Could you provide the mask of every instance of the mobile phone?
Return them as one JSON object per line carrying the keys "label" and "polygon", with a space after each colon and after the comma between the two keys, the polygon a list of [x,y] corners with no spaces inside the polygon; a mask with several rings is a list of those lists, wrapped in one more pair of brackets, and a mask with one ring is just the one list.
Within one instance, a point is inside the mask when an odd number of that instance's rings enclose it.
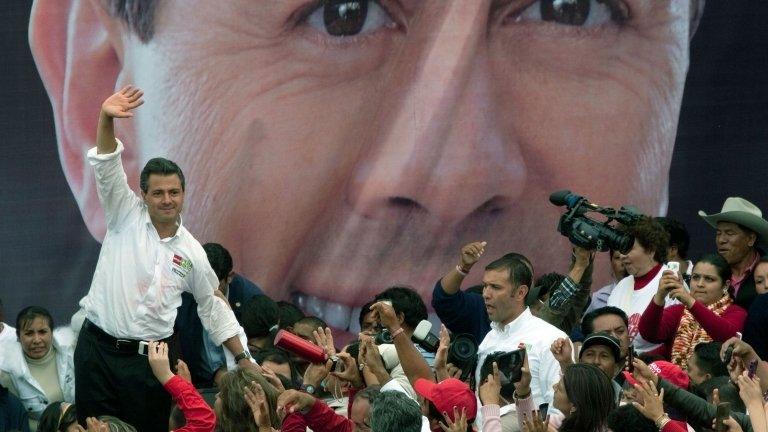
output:
{"label": "mobile phone", "polygon": [[634,371],[634,367],[633,362],[635,357],[634,348],[631,344],[628,350],[627,363],[626,370],[631,373],[635,372]]}
{"label": "mobile phone", "polygon": [[731,344],[726,350],[723,356],[723,361],[726,365],[730,364],[734,350],[735,345]]}
{"label": "mobile phone", "polygon": [[138,350],[138,354],[145,356],[148,356],[148,342],[144,341],[139,341]]}
{"label": "mobile phone", "polygon": [[680,265],[680,263],[676,261],[671,261],[667,263],[667,269],[673,271],[675,276],[675,277],[679,279]]}
{"label": "mobile phone", "polygon": [[546,416],[547,418],[549,404],[547,403],[543,403],[539,405],[539,414],[541,421],[546,421]]}
{"label": "mobile phone", "polygon": [[481,377],[486,377],[493,372],[493,362],[496,362],[499,371],[500,385],[505,386],[510,385],[520,380],[522,376],[522,368],[525,356],[525,349],[519,349],[509,352],[500,352],[489,355],[486,359],[481,369]]}
{"label": "mobile phone", "polygon": [[758,360],[754,360],[749,363],[748,368],[748,377],[750,378],[754,378],[757,368],[758,364]]}
{"label": "mobile phone", "polygon": [[730,415],[730,403],[726,402],[722,402],[717,405],[715,423],[715,432],[726,432],[727,428],[724,422]]}

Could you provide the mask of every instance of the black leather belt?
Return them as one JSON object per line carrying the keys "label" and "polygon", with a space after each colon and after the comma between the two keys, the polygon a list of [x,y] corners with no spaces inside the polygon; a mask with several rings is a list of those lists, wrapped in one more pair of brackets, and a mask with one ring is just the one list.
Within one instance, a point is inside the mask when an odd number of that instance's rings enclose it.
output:
{"label": "black leather belt", "polygon": [[[139,344],[141,340],[128,339],[120,338],[116,338],[106,332],[93,323],[86,319],[83,324],[83,328],[95,335],[100,340],[120,351],[137,353],[138,351]],[[171,339],[170,337],[160,341],[167,342]]]}

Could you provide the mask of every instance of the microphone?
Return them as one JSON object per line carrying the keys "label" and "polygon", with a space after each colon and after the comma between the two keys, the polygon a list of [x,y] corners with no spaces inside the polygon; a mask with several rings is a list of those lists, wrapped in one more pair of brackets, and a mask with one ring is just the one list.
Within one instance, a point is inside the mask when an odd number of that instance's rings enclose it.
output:
{"label": "microphone", "polygon": [[595,210],[602,209],[599,205],[590,202],[584,197],[573,193],[569,190],[561,190],[552,193],[549,198],[551,203],[557,206],[565,206],[570,209],[575,207],[580,204]]}
{"label": "microphone", "polygon": [[412,338],[427,351],[432,352],[436,352],[439,345],[439,339],[437,336],[430,332],[432,325],[428,320],[422,320],[417,326],[413,333]]}

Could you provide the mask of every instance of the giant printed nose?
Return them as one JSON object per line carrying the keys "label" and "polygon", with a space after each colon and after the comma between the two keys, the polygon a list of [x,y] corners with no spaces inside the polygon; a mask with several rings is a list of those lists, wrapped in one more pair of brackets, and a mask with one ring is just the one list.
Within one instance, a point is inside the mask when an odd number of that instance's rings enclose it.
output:
{"label": "giant printed nose", "polygon": [[497,86],[513,77],[495,77],[486,47],[488,3],[480,1],[466,2],[443,2],[443,20],[424,20],[435,23],[420,27],[410,34],[388,76],[388,91],[381,102],[382,124],[368,152],[358,162],[350,193],[353,208],[365,218],[397,220],[405,216],[447,228],[453,228],[473,217],[499,217],[521,195],[526,179],[526,168],[522,155],[509,126],[510,122],[499,109]]}

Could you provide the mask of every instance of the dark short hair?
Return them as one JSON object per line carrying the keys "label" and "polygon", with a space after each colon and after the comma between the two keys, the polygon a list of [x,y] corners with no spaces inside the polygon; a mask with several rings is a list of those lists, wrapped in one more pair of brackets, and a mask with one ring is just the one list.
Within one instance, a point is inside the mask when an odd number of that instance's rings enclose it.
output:
{"label": "dark short hair", "polygon": [[699,369],[704,373],[710,374],[711,377],[728,376],[727,366],[720,357],[721,343],[713,341],[711,342],[702,342],[697,344],[694,349],[694,360]]}
{"label": "dark short hair", "polygon": [[550,272],[552,273],[547,273],[536,279],[534,286],[539,288],[537,299],[542,299],[546,295],[552,291],[565,279],[565,276],[559,273],[555,272]]}
{"label": "dark short hair", "polygon": [[504,270],[508,271],[511,284],[515,288],[522,285],[527,285],[530,290],[533,277],[533,267],[529,259],[523,255],[518,253],[508,253],[488,264],[485,268],[486,271],[492,270],[497,271]]}
{"label": "dark short hair", "polygon": [[634,237],[635,240],[645,249],[654,251],[654,260],[658,263],[663,263],[667,261],[667,252],[669,241],[669,236],[659,222],[644,215],[636,224],[626,227],[626,232]]}
{"label": "dark short hair", "polygon": [[156,0],[107,0],[106,5],[107,12],[112,16],[122,20],[139,38],[144,44],[150,41],[154,34],[154,19],[157,7],[160,2]]}
{"label": "dark short hair", "polygon": [[281,329],[292,327],[294,324],[305,316],[304,312],[298,307],[292,303],[287,301],[282,300],[277,302],[280,312],[279,325]]}
{"label": "dark short hair", "polygon": [[280,365],[287,364],[291,372],[291,376],[287,377],[289,382],[291,383],[301,378],[297,370],[288,353],[278,348],[267,348],[260,351],[254,355],[254,359],[260,364],[266,361],[269,361]]}
{"label": "dark short hair", "polygon": [[41,432],[54,432],[65,431],[69,425],[77,422],[77,414],[75,404],[69,405],[66,410],[62,412],[61,407],[64,402],[53,402],[48,405],[42,413],[39,422],[37,430]]}
{"label": "dark short hair", "polygon": [[154,174],[164,176],[177,175],[181,183],[181,188],[183,192],[185,189],[185,177],[180,167],[174,162],[164,158],[158,157],[149,160],[141,171],[140,178],[140,188],[142,192],[146,194],[148,191],[148,184],[150,175]]}
{"label": "dark short hair", "polygon": [[275,330],[279,321],[279,309],[276,303],[270,297],[263,295],[259,295],[253,297],[242,306],[241,315],[241,322],[247,337],[250,338],[267,336]]}
{"label": "dark short hair", "polygon": [[710,264],[715,267],[718,275],[721,279],[724,284],[729,281],[732,275],[732,271],[730,266],[726,260],[721,255],[717,254],[706,254],[699,259],[695,264],[702,263],[706,263]]}
{"label": "dark short hair", "polygon": [[615,432],[659,432],[653,420],[647,418],[641,413],[637,409],[633,404],[626,404],[612,411],[608,416],[607,425],[609,429]]}
{"label": "dark short hair", "polygon": [[372,405],[371,416],[371,430],[376,431],[421,432],[422,416],[419,404],[401,392],[393,391],[386,391],[379,394],[375,399]]}
{"label": "dark short hair", "polygon": [[667,217],[656,217],[656,221],[660,223],[669,236],[669,246],[676,246],[678,250],[678,255],[683,258],[687,258],[690,241],[690,236],[684,224],[678,220]]}
{"label": "dark short hair", "polygon": [[422,320],[428,319],[428,315],[426,306],[421,297],[413,288],[402,286],[393,286],[381,292],[375,296],[375,301],[390,300],[393,308],[397,314],[403,313],[404,317],[404,322],[411,330],[415,329]]}
{"label": "dark short hair", "polygon": [[53,330],[54,326],[54,321],[52,316],[48,310],[39,306],[28,306],[19,312],[16,319],[16,329],[17,337],[20,337],[21,331],[36,318],[44,318],[48,323],[50,329]]}
{"label": "dark short hair", "polygon": [[218,243],[207,243],[202,246],[206,253],[208,260],[216,275],[219,281],[223,280],[232,272],[233,266],[232,258],[228,250]]}
{"label": "dark short hair", "polygon": [[357,401],[359,399],[364,399],[368,401],[372,405],[376,398],[380,395],[381,391],[381,386],[377,385],[372,385],[362,389],[362,390],[356,393],[354,397],[353,402]]}
{"label": "dark short hair", "polygon": [[375,302],[376,301],[371,301],[362,306],[358,318],[359,325],[361,329],[362,329],[365,316],[371,312],[371,307]]}
{"label": "dark short hair", "polygon": [[581,328],[582,333],[585,337],[594,332],[594,328],[593,324],[595,319],[605,315],[614,315],[619,316],[627,328],[629,327],[628,322],[628,318],[626,314],[622,309],[612,306],[605,306],[594,310],[584,315],[582,319]]}
{"label": "dark short hair", "polygon": [[308,325],[312,330],[316,330],[318,327],[322,327],[323,329],[328,328],[328,324],[320,318],[316,316],[311,315],[309,316],[305,316],[294,323],[294,327],[297,325]]}

